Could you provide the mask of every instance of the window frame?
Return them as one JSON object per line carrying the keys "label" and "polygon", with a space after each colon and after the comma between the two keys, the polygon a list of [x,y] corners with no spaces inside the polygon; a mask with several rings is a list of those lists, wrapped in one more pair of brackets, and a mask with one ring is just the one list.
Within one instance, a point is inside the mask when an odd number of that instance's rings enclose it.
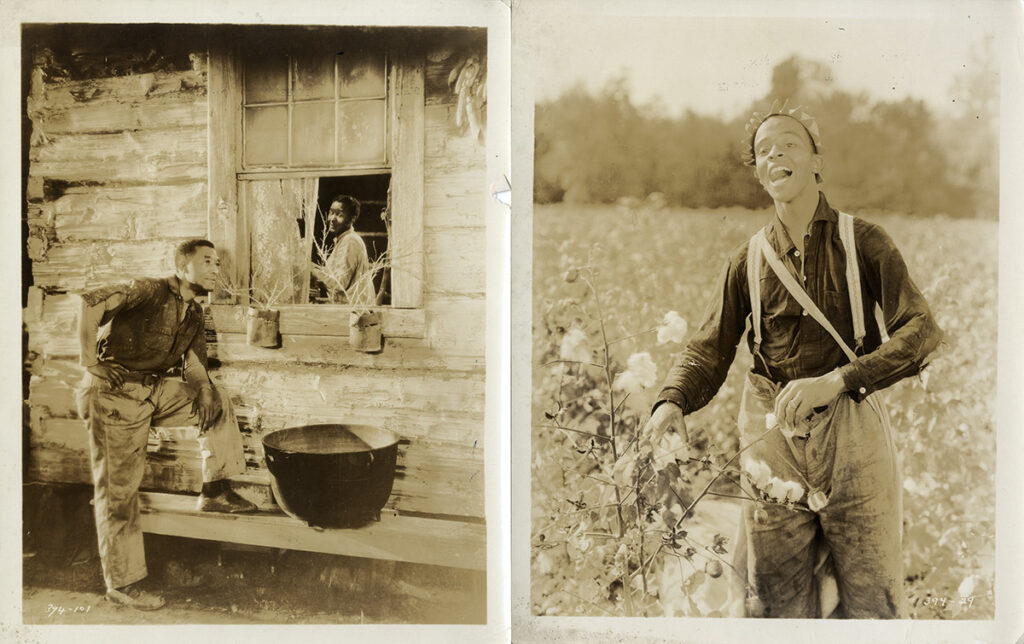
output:
{"label": "window frame", "polygon": [[[382,312],[383,335],[390,337],[424,338],[425,318],[423,309],[424,273],[423,257],[424,119],[425,58],[422,52],[403,47],[393,48],[381,43],[387,54],[386,170],[378,165],[246,171],[242,164],[242,52],[234,46],[210,46],[208,67],[209,150],[208,212],[209,236],[218,249],[224,274],[244,293],[249,287],[249,231],[241,198],[243,181],[257,179],[352,176],[382,171],[390,172],[392,213],[390,245],[394,250],[391,262],[391,304],[373,308]],[[348,336],[351,306],[331,304],[284,304],[274,307],[280,311],[281,334]],[[244,331],[244,309],[249,306],[248,297],[217,290],[210,296],[218,331]]]}
{"label": "window frame", "polygon": [[[295,177],[345,176],[331,173],[339,170],[360,169],[379,171],[386,169],[390,171],[392,158],[391,137],[393,111],[391,105],[395,88],[393,79],[391,54],[385,45],[383,53],[385,81],[383,96],[342,97],[338,85],[340,78],[337,56],[333,62],[333,74],[334,96],[326,99],[295,99],[292,94],[295,77],[297,73],[298,60],[290,54],[284,54],[288,59],[286,74],[286,95],[284,101],[247,102],[244,74],[244,61],[239,61],[243,71],[239,99],[242,103],[239,116],[242,120],[241,139],[242,146],[238,158],[239,173],[247,175],[279,171],[293,173]],[[342,162],[339,157],[340,129],[340,109],[343,104],[372,100],[384,100],[384,141],[383,158],[378,162]],[[245,169],[245,111],[246,107],[285,107],[287,116],[287,159],[283,165],[265,164],[252,164],[251,169]],[[332,104],[334,140],[332,147],[333,162],[327,165],[299,165],[292,162],[293,140],[294,106],[310,104]]]}

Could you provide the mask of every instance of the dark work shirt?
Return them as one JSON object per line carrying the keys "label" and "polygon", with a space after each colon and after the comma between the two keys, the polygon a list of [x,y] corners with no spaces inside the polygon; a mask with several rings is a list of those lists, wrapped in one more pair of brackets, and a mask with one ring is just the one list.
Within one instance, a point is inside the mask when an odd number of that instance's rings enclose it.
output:
{"label": "dark work shirt", "polygon": [[[910,277],[902,257],[888,234],[879,226],[857,218],[853,229],[859,263],[866,335],[857,358],[852,363],[828,332],[799,306],[767,264],[761,269],[762,335],[759,357],[755,357],[753,371],[780,383],[823,375],[838,367],[850,395],[857,399],[920,371],[943,337],[924,299]],[[709,403],[724,381],[751,312],[747,272],[748,241],[732,253],[717,283],[718,288],[700,326],[669,373],[657,402],[672,401],[689,414]],[[777,216],[766,226],[766,238],[772,248],[851,349],[855,348],[853,321],[845,272],[846,258],[838,227],[838,215],[822,194],[805,238],[803,255],[797,249]],[[883,344],[874,317],[875,301],[880,303],[890,340]],[[753,331],[747,330],[747,345],[754,352]]]}
{"label": "dark work shirt", "polygon": [[123,303],[104,313],[100,325],[110,323],[109,331],[99,340],[98,355],[100,359],[113,361],[135,371],[162,373],[181,362],[188,350],[192,349],[201,362],[206,367],[206,352],[203,315],[201,307],[195,300],[185,303],[181,297],[177,277],[159,279],[144,278],[125,283],[103,287],[81,294],[87,305],[93,306],[117,294],[124,295]]}

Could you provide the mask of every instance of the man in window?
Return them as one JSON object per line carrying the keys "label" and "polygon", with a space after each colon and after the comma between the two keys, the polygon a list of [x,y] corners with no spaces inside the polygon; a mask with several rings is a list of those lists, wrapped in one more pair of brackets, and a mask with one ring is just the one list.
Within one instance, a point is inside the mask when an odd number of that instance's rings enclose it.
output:
{"label": "man in window", "polygon": [[368,307],[375,303],[374,291],[366,246],[363,240],[354,227],[360,212],[360,202],[352,196],[339,195],[332,200],[327,219],[327,229],[320,255],[323,262],[323,266],[313,265],[312,270],[313,276],[327,288],[329,302],[337,304],[349,304]]}
{"label": "man in window", "polygon": [[[878,225],[837,213],[819,190],[823,161],[817,123],[800,110],[771,110],[768,115],[755,114],[748,128],[748,163],[775,204],[775,215],[760,233],[732,253],[714,290],[715,296],[701,325],[668,376],[644,433],[657,440],[670,426],[685,432],[684,416],[704,407],[722,386],[744,333],[755,362],[747,376],[738,420],[745,472],[763,472],[744,481],[745,491],[757,499],[744,502],[739,543],[734,550],[740,569],[746,569],[747,616],[796,617],[898,618],[905,616],[901,543],[901,477],[893,436],[879,390],[920,371],[943,337],[892,239]],[[753,488],[755,479],[770,476],[800,484],[800,498],[790,505],[770,502]],[[881,326],[863,323],[880,304]]]}
{"label": "man in window", "polygon": [[[203,484],[198,503],[199,510],[232,513],[253,511],[255,506],[232,491],[227,478],[244,472],[245,466],[241,436],[230,402],[212,383],[207,372],[204,315],[195,298],[213,290],[219,269],[214,245],[203,238],[180,243],[175,252],[176,275],[161,279],[145,278],[84,292],[79,318],[80,362],[88,370],[77,393],[78,410],[88,424],[99,551],[109,600],[143,610],[153,610],[163,606],[163,598],[139,589],[137,583],[147,576],[138,494],[145,469],[146,447],[151,424],[177,426],[198,425]],[[168,376],[169,369],[182,363],[183,380]],[[100,326],[109,325],[97,342]]]}

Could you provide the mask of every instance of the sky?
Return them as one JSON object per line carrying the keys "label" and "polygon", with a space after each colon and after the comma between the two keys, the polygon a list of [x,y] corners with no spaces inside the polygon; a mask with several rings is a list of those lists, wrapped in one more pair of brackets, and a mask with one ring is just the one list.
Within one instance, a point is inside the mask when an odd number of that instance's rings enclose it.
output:
{"label": "sky", "polygon": [[555,98],[580,81],[591,91],[599,90],[612,78],[625,75],[634,103],[646,104],[657,98],[669,114],[677,115],[688,109],[702,114],[731,118],[769,91],[772,67],[794,54],[829,64],[836,88],[867,93],[875,100],[898,100],[909,97],[921,99],[940,112],[954,107],[952,90],[956,76],[971,69],[972,53],[994,29],[994,20],[983,15],[971,15],[968,5],[945,5],[966,8],[936,15],[895,17],[886,19],[836,18],[669,17],[579,16],[554,16],[537,26],[534,96],[538,102]]}

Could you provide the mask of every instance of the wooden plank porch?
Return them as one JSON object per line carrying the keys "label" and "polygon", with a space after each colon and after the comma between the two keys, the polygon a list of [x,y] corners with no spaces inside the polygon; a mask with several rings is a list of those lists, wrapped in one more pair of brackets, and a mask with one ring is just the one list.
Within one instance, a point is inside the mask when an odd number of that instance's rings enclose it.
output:
{"label": "wooden plank porch", "polygon": [[246,515],[236,515],[200,512],[196,508],[196,496],[181,494],[142,492],[141,497],[143,530],[150,533],[277,548],[479,570],[486,569],[486,528],[483,524],[437,518],[407,516],[385,510],[379,521],[354,529],[323,529],[310,527],[303,522],[281,513],[262,512]]}

